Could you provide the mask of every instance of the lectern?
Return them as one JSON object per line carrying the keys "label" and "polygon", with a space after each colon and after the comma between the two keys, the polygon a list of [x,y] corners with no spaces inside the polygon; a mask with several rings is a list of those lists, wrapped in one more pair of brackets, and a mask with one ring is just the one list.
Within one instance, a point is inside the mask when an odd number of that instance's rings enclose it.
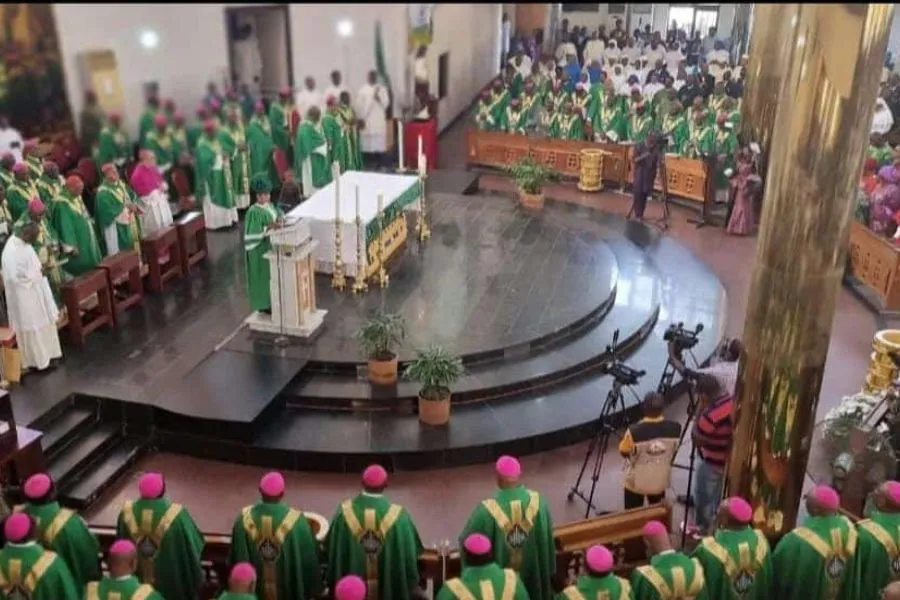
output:
{"label": "lectern", "polygon": [[317,308],[316,302],[314,250],[319,243],[312,239],[308,219],[287,220],[283,228],[270,230],[268,234],[272,249],[265,255],[270,267],[271,315],[256,311],[245,320],[252,330],[305,338],[313,336],[321,326],[327,311]]}

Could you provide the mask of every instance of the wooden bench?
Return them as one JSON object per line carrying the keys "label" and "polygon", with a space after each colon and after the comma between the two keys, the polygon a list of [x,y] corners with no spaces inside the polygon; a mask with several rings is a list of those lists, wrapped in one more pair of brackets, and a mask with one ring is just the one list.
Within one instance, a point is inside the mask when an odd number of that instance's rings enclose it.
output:
{"label": "wooden bench", "polygon": [[206,259],[208,255],[207,236],[204,216],[202,212],[196,211],[191,211],[179,218],[176,223],[182,268],[185,275],[189,275],[192,266]]}
{"label": "wooden bench", "polygon": [[[123,251],[105,258],[99,265],[107,275],[108,284],[113,295],[114,319],[118,320],[118,313],[142,302],[143,290],[141,271],[141,264],[139,255],[133,251]],[[122,298],[116,297],[116,291],[124,291],[126,295]]]}
{"label": "wooden bench", "polygon": [[[141,248],[144,261],[148,265],[149,289],[155,293],[163,292],[165,284],[169,279],[182,277],[184,273],[181,260],[181,255],[177,230],[173,225],[161,229],[149,236],[141,240]],[[161,263],[160,259],[165,256],[169,254],[167,260]]]}
{"label": "wooden bench", "polygon": [[[95,269],[87,273],[65,283],[61,290],[64,304],[68,315],[68,333],[70,341],[76,344],[81,345],[88,334],[105,325],[111,327],[115,327],[111,292],[106,273],[103,269]],[[97,304],[89,309],[83,309],[82,304],[96,294]]]}

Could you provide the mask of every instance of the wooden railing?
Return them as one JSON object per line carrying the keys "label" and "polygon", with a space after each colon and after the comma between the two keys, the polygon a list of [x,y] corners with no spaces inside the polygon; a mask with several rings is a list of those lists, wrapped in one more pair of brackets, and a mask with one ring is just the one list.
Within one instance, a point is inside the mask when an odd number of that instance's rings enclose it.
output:
{"label": "wooden railing", "polygon": [[[633,146],[537,137],[470,129],[467,134],[467,161],[468,165],[498,168],[505,168],[527,156],[531,156],[563,177],[578,178],[581,171],[581,151],[585,149],[598,149],[610,153],[604,157],[602,179],[605,184],[623,187],[632,183],[632,156]],[[669,194],[693,200],[703,205],[712,203],[715,198],[714,179],[705,161],[666,154],[665,163]],[[655,185],[658,192],[663,190],[660,168]]]}
{"label": "wooden railing", "polygon": [[[624,511],[555,527],[554,531],[557,550],[557,564],[554,584],[559,590],[583,571],[583,553],[590,545],[603,544],[610,548],[616,558],[616,571],[621,575],[627,575],[637,566],[646,563],[641,531],[645,523],[656,519],[669,526],[671,522],[671,509],[666,503],[648,507]],[[205,544],[202,559],[204,578],[201,594],[202,599],[213,598],[221,591],[223,583],[227,580],[228,562],[231,540],[230,535],[204,534]],[[446,579],[458,576],[461,568],[458,551],[453,550],[448,555],[429,547],[419,559],[419,570],[423,589],[439,590]],[[324,543],[328,529],[328,521],[316,513],[305,513],[322,551],[319,556],[324,556]],[[110,527],[91,527],[91,531],[98,536],[104,556],[115,538],[115,529]]]}
{"label": "wooden railing", "polygon": [[900,250],[889,240],[877,234],[861,223],[854,221],[851,225],[849,270],[851,275],[870,289],[878,298],[882,311],[900,311]]}

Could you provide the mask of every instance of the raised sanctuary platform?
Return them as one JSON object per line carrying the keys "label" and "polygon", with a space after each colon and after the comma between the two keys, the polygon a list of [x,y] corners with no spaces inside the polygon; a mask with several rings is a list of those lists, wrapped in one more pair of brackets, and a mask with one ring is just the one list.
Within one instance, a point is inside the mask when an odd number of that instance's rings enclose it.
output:
{"label": "raised sanctuary platform", "polygon": [[[428,207],[433,237],[424,244],[411,240],[390,265],[390,286],[359,296],[333,291],[328,275],[317,275],[318,304],[329,311],[319,336],[278,347],[269,335],[249,331],[241,322],[249,312],[243,284],[243,251],[236,231],[209,233],[210,260],[198,277],[177,283],[174,295],[151,296],[116,332],[97,332],[82,349],[66,348],[66,361],[51,374],[29,376],[12,393],[18,421],[45,432],[45,451],[63,497],[71,504],[86,505],[143,452],[159,450],[279,468],[344,471],[378,460],[391,469],[414,469],[488,461],[503,452],[525,454],[575,442],[592,434],[610,383],[603,370],[614,331],[619,330],[626,363],[648,373],[633,390],[626,392],[626,411],[634,412],[643,393],[655,389],[667,355],[662,333],[671,322],[705,325],[695,355],[702,360],[718,343],[724,322],[724,291],[718,279],[689,251],[652,228],[585,207],[548,201],[542,213],[523,211],[512,197],[443,193],[429,182]],[[375,308],[402,313],[407,318],[410,335],[400,354],[403,361],[418,345],[441,342],[463,356],[468,372],[455,386],[450,426],[435,429],[419,424],[415,412],[417,387],[406,380],[389,389],[370,387],[360,370],[365,363],[351,337],[361,320]]]}

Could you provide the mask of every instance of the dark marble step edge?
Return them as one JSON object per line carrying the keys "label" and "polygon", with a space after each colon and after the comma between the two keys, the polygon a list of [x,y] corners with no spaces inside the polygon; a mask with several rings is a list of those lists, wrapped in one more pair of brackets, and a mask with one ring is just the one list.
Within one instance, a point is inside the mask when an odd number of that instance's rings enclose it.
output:
{"label": "dark marble step edge", "polygon": [[58,489],[64,489],[82,472],[95,462],[111,447],[119,443],[122,437],[121,425],[116,423],[100,423],[97,428],[92,428],[87,435],[75,439],[66,449],[72,450],[94,432],[101,428],[107,431],[104,438],[85,455],[72,465],[67,471],[61,472],[54,468],[57,464],[59,459],[49,462],[47,471],[51,473]]}
{"label": "dark marble step edge", "polygon": [[[42,430],[43,434],[41,441],[46,461],[52,461],[87,430],[97,423],[99,417],[96,411],[72,405],[61,415]],[[71,414],[73,422],[66,424]],[[68,427],[64,430],[59,429],[64,425]]]}
{"label": "dark marble step edge", "polygon": [[[114,485],[122,475],[128,471],[141,458],[150,452],[151,447],[148,440],[135,437],[122,437],[117,444],[107,449],[103,455],[80,471],[76,480],[69,482],[61,491],[60,496],[62,505],[79,510],[84,510],[90,508],[104,492]],[[121,451],[125,453],[123,457],[119,458],[119,463],[108,477],[88,491],[80,489],[106,461],[110,460]]]}

